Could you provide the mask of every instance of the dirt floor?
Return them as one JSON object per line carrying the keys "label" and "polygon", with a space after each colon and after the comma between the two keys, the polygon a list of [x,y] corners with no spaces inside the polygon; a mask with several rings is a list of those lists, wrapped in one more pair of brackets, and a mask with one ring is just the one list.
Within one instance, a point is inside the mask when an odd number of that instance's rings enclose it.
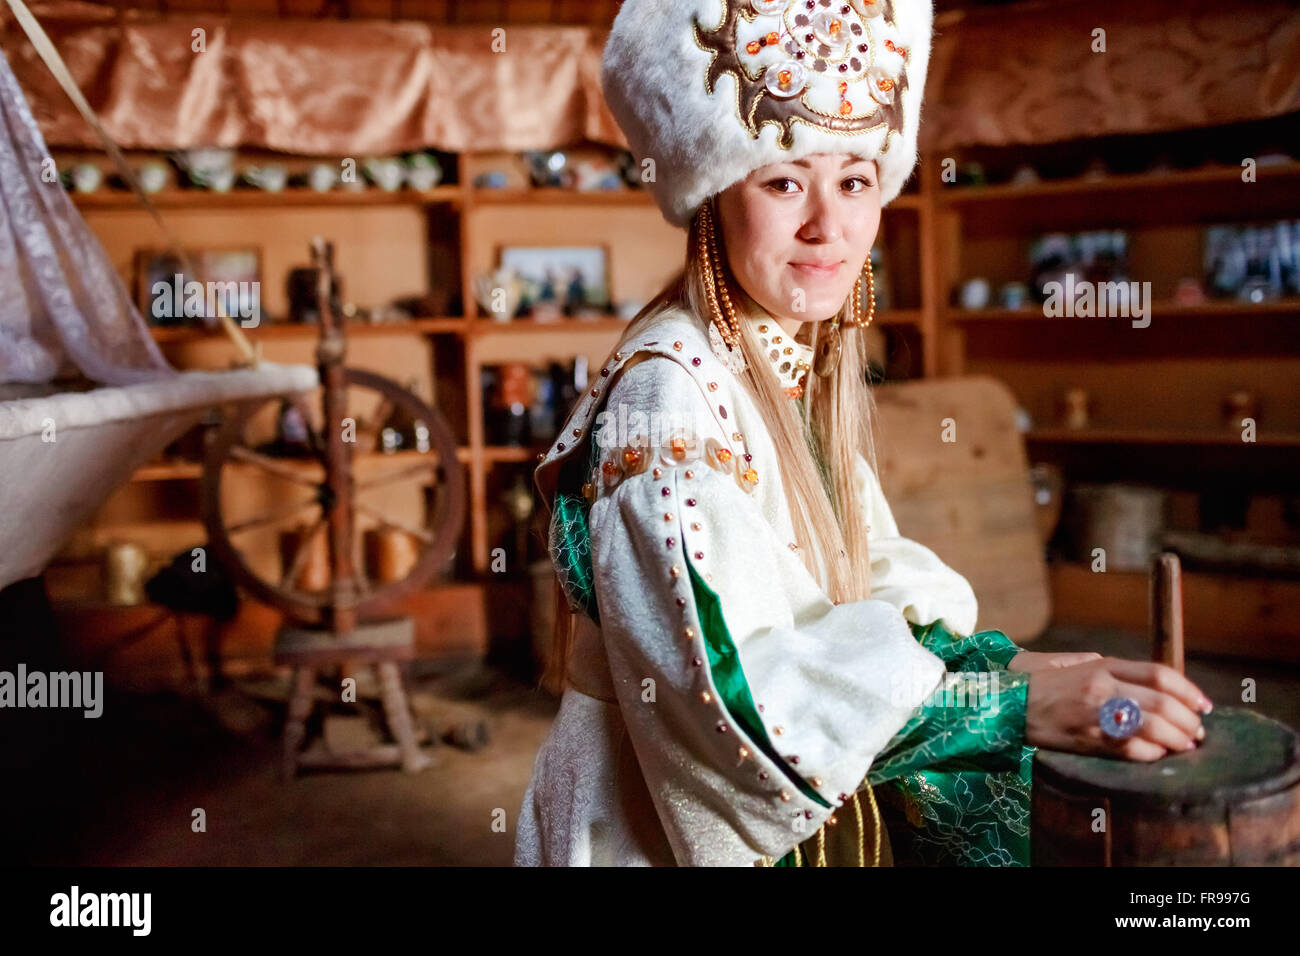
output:
{"label": "dirt floor", "polygon": [[[558,702],[515,677],[477,664],[441,674],[415,664],[408,682],[431,739],[446,729],[449,713],[460,728],[486,728],[491,737],[479,750],[441,741],[428,749],[436,764],[415,776],[392,770],[307,773],[286,784],[277,775],[287,679],[274,673],[244,676],[217,693],[109,691],[102,718],[95,720],[31,711],[9,711],[5,726],[18,732],[5,743],[5,780],[0,805],[7,831],[0,862],[160,865],[510,865],[516,818],[537,750],[553,718]],[[1187,672],[1219,705],[1250,706],[1300,728],[1300,669],[1239,660],[1191,658]],[[1144,637],[1057,627],[1032,645],[1035,650],[1088,650],[1140,659],[1147,651]],[[331,726],[339,732],[365,731],[365,720],[335,717]],[[1243,678],[1256,680],[1257,704],[1240,704]],[[191,823],[202,809],[207,831],[196,833]],[[375,712],[362,685],[363,710]]]}

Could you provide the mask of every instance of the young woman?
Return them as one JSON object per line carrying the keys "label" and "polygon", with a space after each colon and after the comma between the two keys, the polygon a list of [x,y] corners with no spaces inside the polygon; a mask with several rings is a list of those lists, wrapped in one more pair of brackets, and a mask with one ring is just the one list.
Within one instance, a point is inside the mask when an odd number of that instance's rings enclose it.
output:
{"label": "young woman", "polygon": [[929,0],[625,0],[610,35],[603,74],[605,93],[668,221],[688,228],[685,268],[632,323],[536,469],[536,483],[551,509],[550,546],[561,588],[553,669],[566,680],[558,717],[537,759],[520,817],[515,862],[521,865],[874,865],[891,863],[1027,864],[1030,767],[1036,745],[1147,761],[1195,745],[1209,700],[1172,668],[1091,655],[1024,652],[998,630],[975,631],[978,604],[968,582],[924,546],[900,536],[875,472],[862,331],[875,315],[869,255],[884,206],[911,174],[932,17]]}

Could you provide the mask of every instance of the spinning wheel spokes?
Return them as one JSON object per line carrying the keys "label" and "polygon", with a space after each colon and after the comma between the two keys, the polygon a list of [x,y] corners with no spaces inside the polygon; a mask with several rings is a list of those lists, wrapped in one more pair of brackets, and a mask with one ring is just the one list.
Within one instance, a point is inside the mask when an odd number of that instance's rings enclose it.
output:
{"label": "spinning wheel spokes", "polygon": [[388,518],[380,511],[358,502],[356,507],[359,512],[368,515],[385,527],[402,531],[420,540],[430,544],[433,542],[433,536],[426,531],[397,520]]}
{"label": "spinning wheel spokes", "polygon": [[380,476],[356,483],[356,491],[365,491],[403,480],[415,475],[422,475],[429,469],[427,464],[422,462],[392,471]]}
{"label": "spinning wheel spokes", "polygon": [[[464,522],[464,488],[454,435],[436,410],[391,380],[362,370],[339,368],[331,397],[328,383],[315,402],[308,393],[288,402],[301,413],[311,454],[301,457],[279,457],[251,441],[260,423],[263,438],[269,437],[270,410],[279,400],[245,406],[217,430],[206,456],[202,496],[211,547],[248,592],[306,624],[330,625],[340,610],[362,621],[383,616],[398,599],[426,583],[451,557]],[[410,450],[384,451],[383,429],[394,421],[418,424],[419,442],[405,441]],[[285,494],[290,486],[314,488],[316,495],[308,501]],[[293,524],[290,520],[315,506],[320,512]],[[396,552],[401,560],[383,561],[388,552]],[[286,543],[285,535],[296,532],[296,539]],[[340,423],[337,433],[326,421]]]}
{"label": "spinning wheel spokes", "polygon": [[373,411],[364,418],[357,418],[357,432],[362,433],[379,432],[383,424],[394,411],[393,403],[385,397],[381,401],[378,408]]}
{"label": "spinning wheel spokes", "polygon": [[310,477],[304,473],[300,466],[295,467],[284,464],[269,456],[258,453],[242,445],[233,445],[230,450],[230,455],[232,459],[256,465],[264,470],[287,480],[315,487],[319,486],[321,480]]}
{"label": "spinning wheel spokes", "polygon": [[318,500],[314,498],[299,503],[287,509],[281,508],[269,513],[263,513],[235,524],[227,525],[226,532],[231,535],[251,530],[281,523],[288,518],[296,515],[307,509],[318,505]]}
{"label": "spinning wheel spokes", "polygon": [[322,516],[302,535],[296,546],[293,557],[281,577],[281,587],[297,580],[306,564],[306,560],[310,553],[310,547],[316,537],[325,528],[325,520]]}

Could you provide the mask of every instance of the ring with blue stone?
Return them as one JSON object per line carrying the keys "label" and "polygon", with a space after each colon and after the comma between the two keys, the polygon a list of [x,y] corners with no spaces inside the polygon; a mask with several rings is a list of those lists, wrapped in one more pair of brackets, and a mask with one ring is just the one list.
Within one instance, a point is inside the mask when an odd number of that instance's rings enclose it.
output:
{"label": "ring with blue stone", "polygon": [[1102,732],[1115,739],[1125,739],[1130,737],[1142,726],[1142,712],[1137,702],[1130,698],[1117,696],[1106,701],[1099,709],[1099,721]]}

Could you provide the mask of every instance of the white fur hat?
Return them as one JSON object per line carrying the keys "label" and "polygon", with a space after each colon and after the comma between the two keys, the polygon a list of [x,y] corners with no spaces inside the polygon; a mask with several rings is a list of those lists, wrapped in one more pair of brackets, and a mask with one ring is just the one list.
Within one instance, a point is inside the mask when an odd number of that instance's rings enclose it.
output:
{"label": "white fur hat", "polygon": [[933,0],[624,0],[605,48],[602,67],[603,93],[638,162],[654,159],[653,181],[647,183],[669,223],[684,228],[703,202],[765,164],[793,161],[814,153],[855,152],[877,161],[883,205],[897,196],[915,164],[920,109],[931,45]]}

